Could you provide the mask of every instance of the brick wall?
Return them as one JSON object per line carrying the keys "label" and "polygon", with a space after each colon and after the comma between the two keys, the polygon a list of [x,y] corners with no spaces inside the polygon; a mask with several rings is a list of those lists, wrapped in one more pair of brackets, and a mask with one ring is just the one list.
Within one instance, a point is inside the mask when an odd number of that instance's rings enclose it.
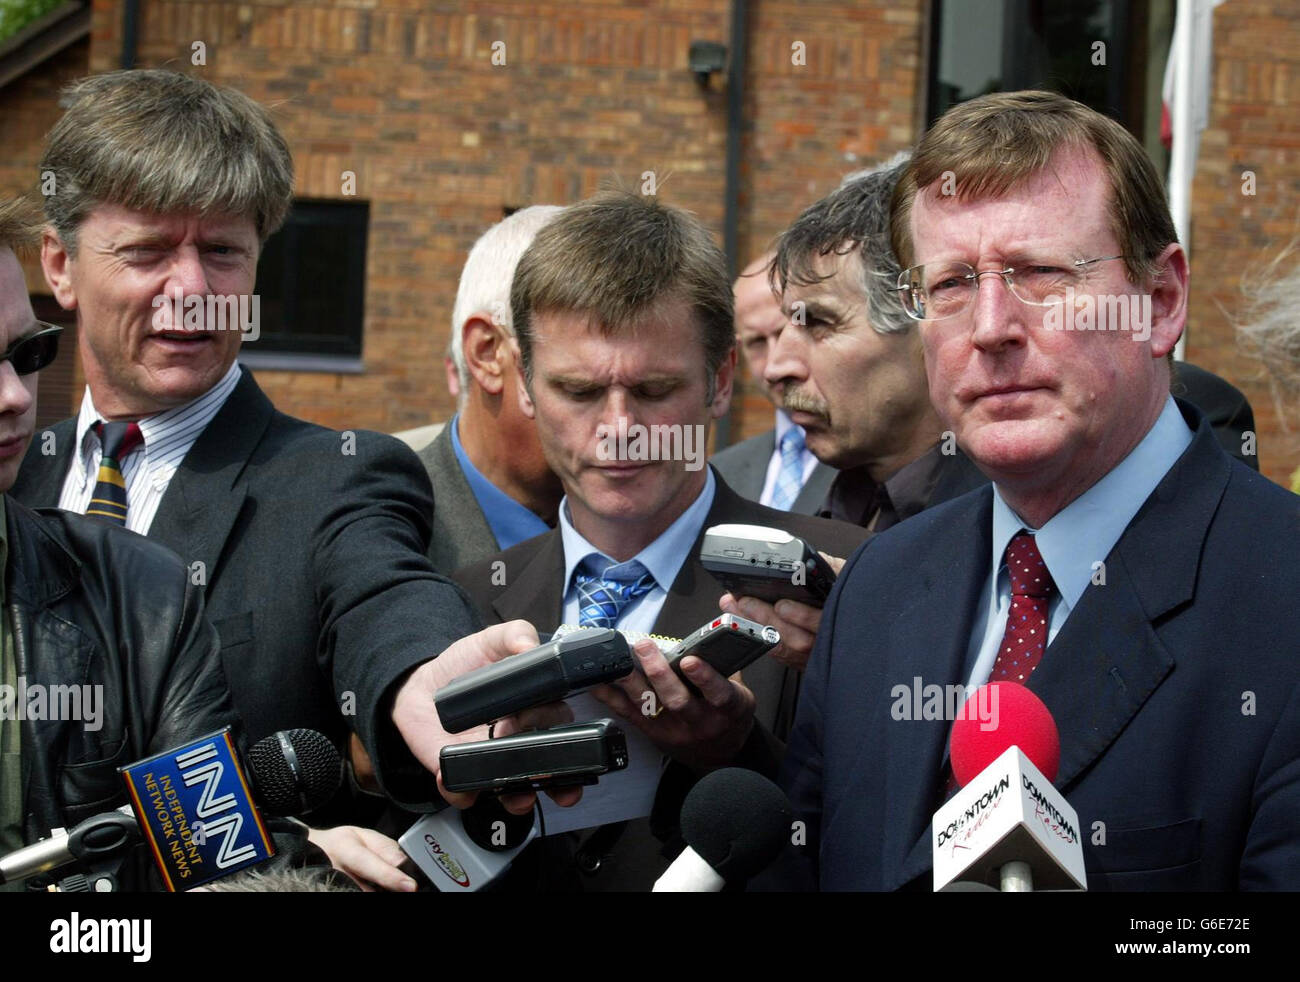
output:
{"label": "brick wall", "polygon": [[[1194,186],[1191,233],[1192,287],[1186,357],[1228,378],[1245,391],[1255,410],[1262,471],[1282,484],[1300,463],[1300,407],[1289,406],[1289,433],[1272,398],[1263,368],[1239,350],[1231,321],[1243,312],[1242,273],[1270,259],[1300,231],[1300,113],[1300,21],[1296,12],[1265,0],[1234,0],[1214,12],[1214,64],[1209,123],[1202,140]],[[1254,172],[1255,195],[1243,194],[1246,171]]]}
{"label": "brick wall", "polygon": [[[0,196],[34,192],[38,185],[38,166],[45,135],[61,115],[58,105],[58,93],[65,83],[87,74],[91,44],[88,38],[70,46],[45,63],[0,89],[0,145],[5,151],[0,157]],[[38,420],[41,425],[69,416],[79,404],[84,381],[76,354],[75,330],[70,327],[62,337],[58,360],[43,373],[38,392]],[[29,291],[38,297],[49,292],[35,258],[23,263]],[[49,306],[38,303],[38,316],[56,320],[57,306],[51,299]]]}
{"label": "brick wall", "polygon": [[[802,209],[835,188],[845,173],[873,164],[911,145],[916,137],[918,95],[923,84],[921,49],[925,4],[920,0],[897,3],[872,2],[815,4],[761,1],[751,4],[746,84],[739,243],[741,267],[761,254]],[[733,440],[751,436],[772,427],[772,407],[746,377],[733,410]]]}
{"label": "brick wall", "polygon": [[[655,170],[664,199],[695,211],[721,238],[726,137],[724,76],[702,90],[686,67],[690,40],[728,40],[728,0],[661,0],[633,3],[534,4],[521,0],[468,4],[419,0],[342,0],[336,3],[147,0],[143,5],[138,63],[173,67],[240,88],[273,109],[295,155],[300,196],[341,197],[343,171],[356,173],[357,193],[371,202],[363,374],[262,371],[258,376],[282,409],[329,425],[400,429],[443,418],[451,412],[440,363],[459,269],[472,240],[508,206],[573,202],[614,179],[636,188],[644,171]],[[808,3],[755,0],[750,5],[738,239],[741,264],[758,254],[802,208],[834,187],[842,175],[907,147],[916,137],[927,5],[921,0]],[[1211,115],[1197,171],[1192,229],[1193,279],[1188,356],[1245,388],[1256,408],[1264,471],[1280,480],[1300,463],[1300,436],[1286,434],[1257,365],[1237,352],[1227,315],[1240,310],[1239,273],[1295,235],[1300,173],[1300,31],[1295,17],[1262,0],[1234,0],[1215,11],[1216,62]],[[120,58],[121,0],[95,0],[92,44],[81,44],[0,92],[1,188],[9,191],[32,180],[40,139],[57,114],[53,93],[83,70],[111,70]],[[770,406],[744,381],[733,409],[733,440],[770,426]],[[1242,171],[1256,173],[1257,195],[1242,196]],[[190,64],[195,41],[205,44],[206,66]],[[493,65],[494,42],[504,42],[505,65]]]}

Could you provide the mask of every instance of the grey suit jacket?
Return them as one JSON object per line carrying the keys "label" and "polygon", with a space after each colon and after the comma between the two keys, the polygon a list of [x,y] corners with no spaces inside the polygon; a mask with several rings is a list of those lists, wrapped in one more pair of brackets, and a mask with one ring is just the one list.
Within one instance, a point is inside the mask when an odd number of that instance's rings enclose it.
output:
{"label": "grey suit jacket", "polygon": [[465,477],[454,451],[448,423],[430,444],[419,451],[418,455],[428,474],[433,489],[434,503],[431,538],[428,553],[435,570],[446,575],[494,554],[499,550],[499,545]]}
{"label": "grey suit jacket", "polygon": [[[761,495],[768,466],[775,447],[775,430],[773,429],[723,449],[714,454],[710,461],[732,489],[745,498],[758,502]],[[835,468],[819,462],[811,473],[791,508],[793,514],[815,515],[824,500],[837,472]]]}

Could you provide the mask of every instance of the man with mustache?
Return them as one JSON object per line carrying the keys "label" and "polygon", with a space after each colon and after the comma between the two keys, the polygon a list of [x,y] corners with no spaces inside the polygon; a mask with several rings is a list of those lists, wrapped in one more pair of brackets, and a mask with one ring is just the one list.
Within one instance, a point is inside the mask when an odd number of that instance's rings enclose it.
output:
{"label": "man with mustache", "polygon": [[932,505],[973,489],[986,481],[950,439],[943,440],[944,427],[930,404],[919,337],[914,323],[905,314],[893,288],[899,269],[888,239],[889,200],[906,160],[904,156],[872,171],[851,175],[839,188],[804,211],[780,238],[772,266],[773,281],[781,291],[788,322],[771,341],[764,375],[783,409],[806,431],[808,448],[823,462],[840,469],[820,513],[878,532]]}

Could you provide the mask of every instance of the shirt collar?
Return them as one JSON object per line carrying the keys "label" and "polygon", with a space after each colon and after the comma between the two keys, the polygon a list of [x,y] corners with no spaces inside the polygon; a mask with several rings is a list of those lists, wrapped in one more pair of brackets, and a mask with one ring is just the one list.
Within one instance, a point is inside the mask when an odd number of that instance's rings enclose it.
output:
{"label": "shirt collar", "polygon": [[[707,467],[705,485],[693,503],[657,538],[634,557],[653,575],[657,586],[667,591],[675,580],[703,526],[713,502],[716,486],[711,467]],[[584,558],[593,553],[603,556],[610,562],[614,561],[594,546],[574,528],[569,517],[566,494],[559,507],[559,524],[564,552],[564,587],[567,594],[575,569]]]}
{"label": "shirt collar", "polygon": [[[143,439],[142,444],[147,458],[151,444],[160,433],[166,430],[171,422],[186,414],[197,404],[204,401],[209,402],[211,416],[223,404],[238,383],[241,373],[240,365],[236,360],[216,384],[204,393],[183,405],[139,419],[138,422]],[[84,391],[76,426],[75,439],[83,467],[88,466],[94,449],[98,447],[98,438],[91,439],[94,425],[103,418],[95,406],[89,386]]]}
{"label": "shirt collar", "polygon": [[1094,563],[1104,561],[1139,509],[1190,443],[1193,435],[1170,395],[1155,423],[1135,448],[1105,476],[1036,530],[1020,519],[1002,497],[994,484],[992,562],[995,577],[1003,565],[1004,552],[1011,539],[1022,528],[1031,532],[1063,600],[1073,609],[1095,575]]}

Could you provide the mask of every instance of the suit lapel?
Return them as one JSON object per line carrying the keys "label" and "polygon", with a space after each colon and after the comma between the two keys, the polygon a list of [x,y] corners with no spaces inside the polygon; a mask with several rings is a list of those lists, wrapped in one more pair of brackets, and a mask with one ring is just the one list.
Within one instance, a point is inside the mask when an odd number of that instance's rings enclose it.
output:
{"label": "suit lapel", "polygon": [[[952,530],[975,528],[974,543],[970,548],[934,548],[921,560],[919,592],[895,620],[890,638],[882,646],[887,653],[887,668],[883,677],[893,686],[965,684],[964,666],[982,590],[989,572],[992,500],[991,491],[978,497],[946,523]],[[951,726],[949,720],[913,720],[885,724],[886,809],[883,879],[883,890],[895,890],[924,872],[931,864],[930,826],[944,753]]]}
{"label": "suit lapel", "polygon": [[1090,583],[1029,681],[1029,687],[1041,697],[1057,722],[1062,755],[1056,785],[1064,791],[1105,751],[1175,666],[1175,658],[1162,642],[1152,622],[1193,599],[1205,537],[1231,474],[1231,463],[1218,446],[1209,424],[1202,423],[1191,445],[1144,504],[1104,562],[1105,582]]}
{"label": "suit lapel", "polygon": [[727,591],[699,562],[699,553],[706,530],[716,524],[762,521],[768,516],[761,514],[761,506],[738,495],[714,468],[715,489],[713,502],[668,593],[654,627],[654,632],[681,638],[720,614],[718,599]]}
{"label": "suit lapel", "polygon": [[497,541],[467,481],[456,457],[449,429],[454,422],[454,418],[419,455],[426,464],[434,494],[435,552],[443,558],[442,564],[450,571],[498,551]]}
{"label": "suit lapel", "polygon": [[537,544],[535,550],[530,553],[525,550],[513,563],[522,566],[514,575],[509,568],[511,561],[507,558],[506,585],[492,601],[492,608],[502,620],[524,619],[531,623],[543,634],[551,632],[560,625],[563,611],[563,584],[564,559],[561,532],[557,529],[529,541]]}
{"label": "suit lapel", "polygon": [[209,592],[220,571],[217,561],[248,494],[243,474],[275,411],[246,368],[237,386],[195,442],[170,481],[149,532],[149,537],[176,551],[188,565],[202,561]]}
{"label": "suit lapel", "polygon": [[824,502],[838,470],[819,462],[814,468],[789,511],[806,515],[816,515]]}
{"label": "suit lapel", "polygon": [[[75,450],[76,416],[58,423],[35,436],[26,454],[13,489],[13,496],[30,507],[54,507],[58,505],[64,480],[68,472]],[[48,455],[44,452],[47,447],[46,433],[52,434],[54,454]]]}

